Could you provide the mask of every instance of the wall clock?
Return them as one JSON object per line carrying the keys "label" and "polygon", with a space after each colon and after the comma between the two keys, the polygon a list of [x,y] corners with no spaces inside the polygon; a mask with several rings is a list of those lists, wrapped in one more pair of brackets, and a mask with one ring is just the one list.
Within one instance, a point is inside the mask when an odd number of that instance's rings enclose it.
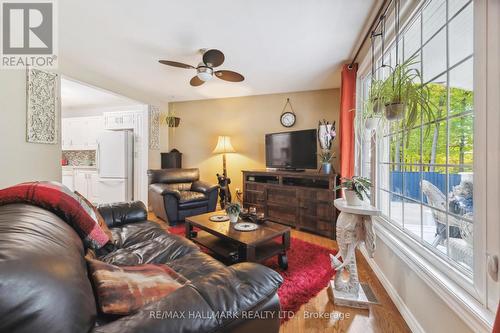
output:
{"label": "wall clock", "polygon": [[[290,102],[289,98],[287,98],[287,100],[283,109],[280,118],[281,125],[288,128],[293,126],[295,124],[296,120],[296,115]],[[288,105],[290,106],[290,111],[285,111],[285,110]]]}

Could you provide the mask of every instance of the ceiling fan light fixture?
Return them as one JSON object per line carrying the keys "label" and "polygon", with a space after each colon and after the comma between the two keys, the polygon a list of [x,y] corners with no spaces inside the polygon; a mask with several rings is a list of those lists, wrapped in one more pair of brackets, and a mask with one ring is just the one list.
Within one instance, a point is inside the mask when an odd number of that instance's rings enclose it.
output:
{"label": "ceiling fan light fixture", "polygon": [[208,81],[212,79],[213,75],[213,69],[209,67],[205,66],[199,66],[197,69],[197,76],[200,80],[204,81]]}

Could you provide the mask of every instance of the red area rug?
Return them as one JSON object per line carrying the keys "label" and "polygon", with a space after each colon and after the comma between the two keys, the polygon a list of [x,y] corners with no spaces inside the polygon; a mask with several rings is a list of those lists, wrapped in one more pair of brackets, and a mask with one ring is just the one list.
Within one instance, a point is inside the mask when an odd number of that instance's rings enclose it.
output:
{"label": "red area rug", "polygon": [[[283,277],[284,282],[277,292],[280,298],[281,307],[284,317],[284,321],[288,319],[287,312],[295,312],[328,285],[328,283],[334,274],[329,258],[329,254],[336,254],[336,249],[330,249],[291,237],[291,248],[287,253],[289,266],[286,272],[280,269],[276,257],[267,260],[264,264],[278,272]],[[174,234],[184,236],[184,225],[178,225],[180,226],[170,227],[169,231]]]}

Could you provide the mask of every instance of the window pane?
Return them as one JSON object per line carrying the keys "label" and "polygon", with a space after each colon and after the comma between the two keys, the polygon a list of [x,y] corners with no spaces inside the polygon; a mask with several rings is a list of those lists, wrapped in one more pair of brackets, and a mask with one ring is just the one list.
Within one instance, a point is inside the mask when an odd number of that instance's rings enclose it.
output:
{"label": "window pane", "polygon": [[404,139],[404,164],[417,164],[421,163],[421,158],[420,160],[421,154],[421,129],[422,128],[418,127],[411,130],[405,134]]}
{"label": "window pane", "polygon": [[457,12],[459,10],[468,2],[470,1],[468,0],[449,0],[448,2],[449,12],[449,16],[450,18],[454,16]]}
{"label": "window pane", "polygon": [[390,216],[389,208],[390,202],[389,197],[389,193],[385,191],[380,190],[379,193],[379,207],[382,212],[385,216]]}
{"label": "window pane", "polygon": [[445,25],[446,21],[446,0],[433,0],[425,7],[422,14],[423,18],[423,41],[424,43],[438,30]]}
{"label": "window pane", "polygon": [[447,242],[448,234],[446,230],[446,213],[438,210],[423,206],[423,240],[433,248],[438,251],[445,254],[447,253]]}
{"label": "window pane", "polygon": [[399,165],[391,165],[390,170],[390,174],[391,186],[390,190],[394,193],[401,194],[403,193],[403,180],[401,168]]}
{"label": "window pane", "polygon": [[423,194],[423,201],[428,205],[434,208],[441,209],[439,210],[447,211],[446,198],[447,193],[446,186],[447,179],[446,178],[446,168],[438,166],[424,166],[424,169],[422,173],[422,182],[421,187]]}
{"label": "window pane", "polygon": [[449,24],[449,48],[450,66],[454,65],[461,60],[462,60],[473,53],[473,9],[472,4],[469,4],[466,9],[461,12],[454,18],[453,18]]}
{"label": "window pane", "polygon": [[[432,165],[437,164],[446,164],[447,162],[446,158],[447,154],[447,120],[442,120],[435,123],[428,124],[423,127],[423,144],[422,148],[423,150],[422,159],[424,164],[428,164]],[[433,171],[433,167],[428,165],[424,171]]]}
{"label": "window pane", "polygon": [[450,114],[456,114],[474,110],[473,109],[473,57],[450,71]]}
{"label": "window pane", "polygon": [[450,217],[450,220],[454,227],[458,228],[459,232],[455,238],[450,231],[449,242],[449,256],[452,260],[456,261],[459,265],[467,270],[472,271],[473,265],[473,223],[467,220],[457,219]]}
{"label": "window pane", "polygon": [[421,166],[412,165],[408,165],[404,167],[403,182],[403,195],[407,198],[409,198],[420,203],[421,199],[421,193],[420,189],[421,179]]}
{"label": "window pane", "polygon": [[379,188],[389,191],[390,189],[390,178],[389,165],[387,164],[381,164],[379,167]]}
{"label": "window pane", "polygon": [[402,138],[401,134],[395,134],[390,136],[390,162],[393,163],[401,163],[402,159],[402,152],[403,154],[402,147]]}
{"label": "window pane", "polygon": [[459,167],[450,167],[448,177],[448,186],[450,190],[448,198],[448,209],[450,213],[457,217],[470,220],[473,220],[473,211],[474,207],[473,196],[473,174],[471,166],[461,166]]}
{"label": "window pane", "polygon": [[390,143],[390,137],[388,136],[383,136],[379,141],[380,143],[378,148],[379,152],[379,160],[381,163],[385,163],[389,162],[390,150],[390,146],[389,141]]}
{"label": "window pane", "polygon": [[431,106],[433,113],[434,119],[439,120],[445,118],[447,115],[447,82],[446,75],[443,75],[435,79],[427,84],[428,90],[429,88]]}
{"label": "window pane", "polygon": [[404,228],[410,232],[413,236],[419,239],[421,238],[422,231],[421,208],[421,204],[415,202],[407,199],[403,202],[404,208]]}
{"label": "window pane", "polygon": [[473,163],[473,114],[461,117],[450,119],[449,150],[449,155],[448,160],[450,164],[456,164],[461,165]]}
{"label": "window pane", "polygon": [[402,197],[392,194],[391,194],[390,217],[393,221],[396,224],[402,227],[403,225],[403,221],[402,214],[403,206]]}
{"label": "window pane", "polygon": [[405,60],[411,56],[420,48],[421,44],[421,38],[420,34],[421,28],[421,21],[419,16],[411,25],[405,33],[403,38],[404,42],[404,56]]}
{"label": "window pane", "polygon": [[438,75],[446,70],[446,31],[442,30],[425,45],[423,49],[423,76],[424,82],[427,82]]}

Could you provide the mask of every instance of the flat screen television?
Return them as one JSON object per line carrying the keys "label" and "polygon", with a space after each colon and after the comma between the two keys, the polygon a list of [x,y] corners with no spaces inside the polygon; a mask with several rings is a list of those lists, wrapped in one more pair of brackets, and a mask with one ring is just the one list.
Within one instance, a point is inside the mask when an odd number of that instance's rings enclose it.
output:
{"label": "flat screen television", "polygon": [[291,169],[317,169],[317,129],[306,130],[287,132],[267,134],[265,139],[266,143],[266,165],[268,168]]}

